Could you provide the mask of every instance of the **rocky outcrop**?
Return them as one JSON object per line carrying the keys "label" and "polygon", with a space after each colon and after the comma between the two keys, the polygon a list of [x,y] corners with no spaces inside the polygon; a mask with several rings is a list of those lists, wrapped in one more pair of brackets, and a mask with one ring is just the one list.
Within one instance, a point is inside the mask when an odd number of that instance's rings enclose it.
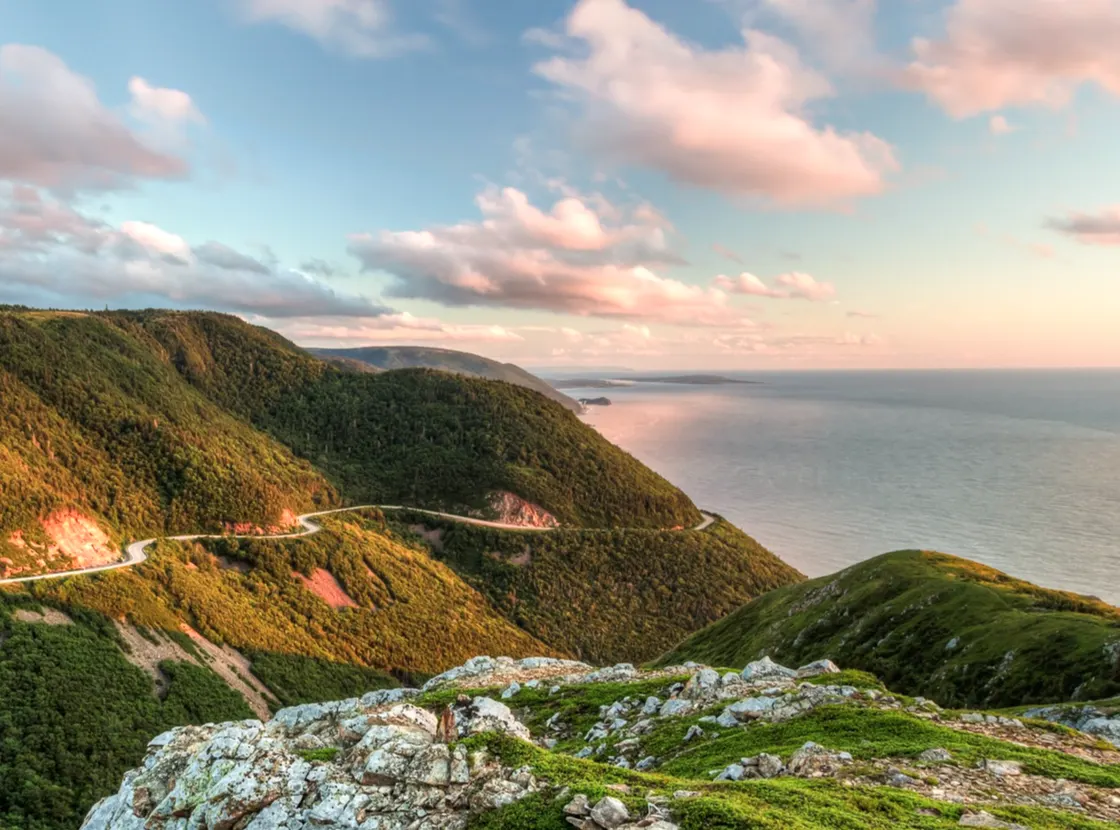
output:
{"label": "rocky outcrop", "polygon": [[495,520],[502,523],[527,527],[546,528],[558,527],[559,523],[556,518],[539,506],[531,503],[512,493],[504,491],[500,491],[490,494],[489,505],[495,515]]}
{"label": "rocky outcrop", "polygon": [[82,826],[87,830],[180,830],[188,827],[215,830],[277,830],[290,827],[365,828],[372,830],[462,830],[471,814],[499,808],[538,790],[541,786],[528,768],[508,769],[484,750],[446,741],[494,731],[528,739],[528,731],[502,703],[484,698],[464,699],[448,709],[449,730],[435,714],[407,702],[415,690],[390,690],[351,700],[283,709],[267,726],[258,721],[177,728],[152,740],[142,767],[127,773],[118,792],[95,805]]}
{"label": "rocky outcrop", "polygon": [[1049,720],[1107,740],[1120,749],[1120,706],[1108,707],[1100,707],[1093,705],[1084,706],[1062,706],[1040,707],[1026,711],[1024,717]]}

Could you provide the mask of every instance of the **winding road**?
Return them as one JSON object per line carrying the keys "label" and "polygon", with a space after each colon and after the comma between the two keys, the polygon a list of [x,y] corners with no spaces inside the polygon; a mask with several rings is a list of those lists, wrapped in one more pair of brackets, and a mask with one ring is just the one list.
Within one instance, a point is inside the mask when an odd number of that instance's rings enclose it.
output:
{"label": "winding road", "polygon": [[[363,505],[304,514],[297,517],[297,522],[304,530],[291,533],[272,535],[242,535],[200,534],[166,537],[174,541],[190,541],[200,539],[229,538],[245,538],[267,540],[297,538],[313,535],[323,528],[311,520],[315,518],[334,514],[372,509],[406,511],[425,514],[463,523],[500,529],[528,532],[547,532],[558,528],[546,527],[529,527],[485,520],[430,510],[398,505]],[[126,547],[124,559],[116,563],[31,576],[0,579],[0,585],[21,583],[108,571],[138,565],[147,559],[146,548],[155,543],[158,538],[152,538],[131,543]],[[700,511],[704,520],[689,530],[702,532],[716,520],[715,516]]]}

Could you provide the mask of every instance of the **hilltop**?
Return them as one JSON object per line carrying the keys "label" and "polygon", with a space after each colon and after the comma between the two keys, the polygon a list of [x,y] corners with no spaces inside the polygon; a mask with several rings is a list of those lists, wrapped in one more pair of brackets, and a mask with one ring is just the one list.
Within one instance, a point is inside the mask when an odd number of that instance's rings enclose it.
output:
{"label": "hilltop", "polygon": [[375,370],[388,370],[408,368],[429,368],[472,377],[503,381],[539,392],[574,412],[581,412],[579,403],[560,392],[547,382],[514,364],[501,362],[470,353],[441,348],[408,346],[384,346],[340,349],[310,348],[308,352],[325,359],[343,361],[348,365],[367,366]]}
{"label": "hilltop", "polygon": [[694,664],[645,673],[625,664],[601,669],[573,661],[478,657],[415,688],[372,692],[358,697],[285,709],[267,724],[251,721],[175,729],[151,742],[144,765],[90,811],[82,830],[192,826],[223,827],[423,828],[427,830],[715,830],[847,828],[1031,828],[1035,830],[1102,830],[1120,819],[1120,750],[1086,735],[1042,722],[975,712],[957,712],[888,691],[876,678],[820,660],[793,670],[767,660],[723,672]]}
{"label": "hilltop", "polygon": [[845,665],[873,672],[899,691],[933,698],[950,705],[1016,706],[1033,703],[1104,698],[1120,694],[1120,609],[1088,597],[1042,588],[971,561],[933,552],[903,551],[878,556],[832,575],[784,587],[751,601],[726,618],[693,635],[659,660],[663,665],[690,659],[728,665],[767,655],[794,663],[824,653]]}

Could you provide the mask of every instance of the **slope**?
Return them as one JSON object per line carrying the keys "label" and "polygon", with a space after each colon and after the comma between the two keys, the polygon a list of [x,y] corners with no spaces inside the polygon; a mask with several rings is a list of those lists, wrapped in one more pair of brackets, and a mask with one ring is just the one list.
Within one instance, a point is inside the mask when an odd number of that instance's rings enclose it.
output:
{"label": "slope", "polygon": [[393,514],[391,519],[405,531],[419,532],[434,556],[449,564],[522,628],[554,646],[596,662],[639,662],[651,659],[688,634],[724,616],[755,596],[805,578],[744,533],[720,518],[706,530],[659,531],[634,529],[596,530],[560,530],[538,533],[491,529],[443,521],[419,514]]}
{"label": "slope", "polygon": [[563,523],[582,526],[665,527],[693,525],[700,520],[699,513],[684,494],[553,401],[523,387],[417,368],[372,374],[346,371],[327,365],[269,331],[217,313],[115,312],[105,318],[140,337],[153,338],[189,383],[228,410],[239,415],[321,469],[351,503],[403,503],[444,508],[456,512],[488,510],[492,493],[508,491],[543,508]]}
{"label": "slope", "polygon": [[821,656],[880,675],[892,688],[937,699],[949,705],[1012,706],[1040,702],[1105,698],[1120,693],[1120,610],[1090,598],[1038,587],[977,563],[938,553],[905,550],[877,557],[833,575],[782,588],[750,602],[726,618],[693,635],[659,660],[662,665],[691,659],[733,665],[765,654],[790,662]]}
{"label": "slope", "polygon": [[117,540],[126,531],[137,534],[219,529],[234,522],[265,526],[283,524],[285,513],[333,503],[337,499],[330,485],[304,461],[198,393],[147,344],[94,316],[72,313],[0,313],[0,557],[6,558],[9,572],[45,567],[56,569],[67,561],[66,549],[41,526],[55,516],[85,518]]}
{"label": "slope", "polygon": [[514,364],[501,362],[470,353],[440,348],[408,346],[386,346],[342,349],[310,348],[309,352],[325,359],[334,359],[363,364],[382,370],[409,368],[429,368],[474,377],[503,381],[531,389],[556,401],[573,412],[582,411],[578,402],[554,388],[552,385]]}

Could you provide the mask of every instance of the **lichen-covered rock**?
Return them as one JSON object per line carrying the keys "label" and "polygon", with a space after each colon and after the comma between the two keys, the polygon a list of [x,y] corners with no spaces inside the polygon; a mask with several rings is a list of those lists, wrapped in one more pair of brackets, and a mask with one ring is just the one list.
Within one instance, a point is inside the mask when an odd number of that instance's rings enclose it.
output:
{"label": "lichen-covered rock", "polygon": [[795,751],[786,765],[789,774],[801,777],[820,777],[834,775],[838,769],[852,761],[852,757],[849,753],[830,750],[810,741]]}
{"label": "lichen-covered rock", "polygon": [[829,674],[840,673],[840,668],[832,661],[828,659],[824,659],[815,661],[800,667],[796,671],[795,676],[800,679],[813,677],[825,674]]}
{"label": "lichen-covered rock", "polygon": [[[484,750],[469,755],[466,746],[451,747],[440,739],[440,722],[434,714],[401,700],[408,695],[368,697],[373,707],[363,705],[366,698],[289,708],[267,725],[256,721],[174,729],[152,741],[141,768],[127,773],[117,793],[96,804],[83,823],[84,830],[184,830],[188,828],[263,830],[302,827],[395,830],[421,826],[427,830],[462,830],[472,810],[490,810],[513,802],[541,788],[528,769],[510,770],[487,758]],[[457,707],[455,726],[457,736],[497,731],[528,738],[528,731],[502,703],[478,697]],[[333,760],[310,762],[299,755],[311,735],[319,745],[339,750]]]}
{"label": "lichen-covered rock", "polygon": [[793,670],[775,663],[768,655],[759,660],[750,663],[741,671],[741,679],[750,682],[772,679],[786,679],[793,678],[797,672]]}

